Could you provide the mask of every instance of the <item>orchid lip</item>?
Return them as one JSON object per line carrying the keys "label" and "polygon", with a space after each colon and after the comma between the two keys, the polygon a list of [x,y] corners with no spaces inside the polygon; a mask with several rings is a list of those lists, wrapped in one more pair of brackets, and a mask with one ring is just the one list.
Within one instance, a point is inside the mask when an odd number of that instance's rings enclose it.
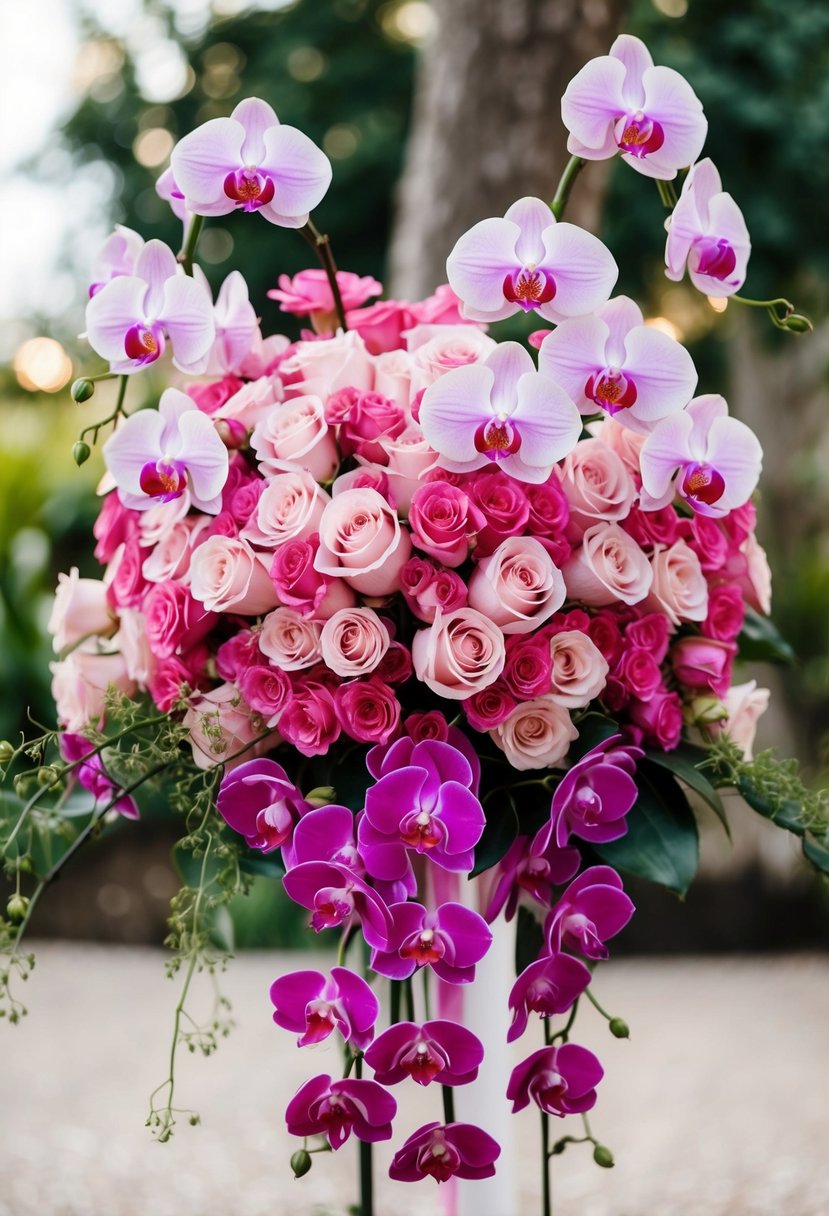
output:
{"label": "orchid lip", "polygon": [[139,477],[139,484],[142,492],[163,502],[167,502],[181,496],[187,485],[186,467],[179,461],[162,458],[157,461],[149,461],[142,467]]}
{"label": "orchid lip", "polygon": [[634,113],[621,116],[615,126],[614,135],[621,152],[640,158],[659,150],[664,143],[664,132],[660,123],[648,118],[641,110]]}
{"label": "orchid lip", "polygon": [[126,332],[124,339],[124,347],[127,357],[142,366],[158,360],[164,349],[164,341],[160,326],[136,322]]}
{"label": "orchid lip", "polygon": [[507,274],[503,282],[503,294],[509,302],[518,304],[527,312],[534,310],[538,305],[550,302],[556,296],[556,285],[553,276],[545,270],[535,267],[524,266],[520,269]]}
{"label": "orchid lip", "polygon": [[713,505],[721,499],[725,491],[725,481],[721,474],[711,465],[704,463],[696,463],[686,466],[680,485],[680,492],[691,502],[699,502],[709,506]]}
{"label": "orchid lip", "polygon": [[695,251],[697,258],[696,273],[723,281],[727,279],[734,271],[736,267],[736,255],[733,248],[727,239],[706,237],[696,242]]}
{"label": "orchid lip", "polygon": [[271,202],[275,194],[275,185],[271,177],[255,169],[243,168],[227,174],[223,184],[224,194],[246,212],[254,211]]}
{"label": "orchid lip", "polygon": [[480,424],[475,431],[474,444],[476,450],[491,460],[498,461],[517,452],[521,445],[521,437],[517,428],[509,419],[493,417]]}
{"label": "orchid lip", "polygon": [[585,385],[585,395],[611,415],[631,407],[636,403],[638,395],[635,383],[619,369],[609,367],[590,375]]}

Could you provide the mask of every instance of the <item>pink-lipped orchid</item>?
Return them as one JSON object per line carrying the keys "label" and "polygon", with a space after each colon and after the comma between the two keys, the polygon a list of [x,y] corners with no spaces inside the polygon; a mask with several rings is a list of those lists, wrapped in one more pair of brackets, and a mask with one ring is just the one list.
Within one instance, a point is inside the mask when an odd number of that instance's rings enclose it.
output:
{"label": "pink-lipped orchid", "polygon": [[124,506],[137,510],[144,510],[182,496],[187,491],[192,505],[209,514],[217,514],[221,506],[221,492],[227,479],[229,463],[228,452],[209,417],[201,412],[190,398],[177,389],[169,388],[161,396],[158,410],[139,410],[122,423],[104,445],[103,454],[107,467],[117,486],[119,497]]}
{"label": "pink-lipped orchid", "polygon": [[439,466],[451,472],[469,472],[492,463],[509,475],[524,482],[539,483],[546,481],[555,463],[574,449],[582,427],[578,410],[562,388],[547,376],[537,372],[530,354],[517,342],[503,342],[481,363],[451,369],[427,388],[420,405],[420,425],[427,441],[439,455]]}
{"label": "pink-lipped orchid", "polygon": [[447,277],[452,288],[463,303],[463,316],[471,320],[493,322],[517,313],[534,311],[547,320],[558,324],[566,318],[591,312],[607,299],[617,279],[618,268],[610,252],[598,238],[572,224],[557,222],[547,203],[536,197],[524,197],[512,204],[503,217],[482,220],[460,237],[447,260]]}
{"label": "pink-lipped orchid", "polygon": [[228,374],[240,374],[243,366],[249,358],[251,350],[262,344],[262,337],[256,312],[250,301],[247,283],[239,271],[232,271],[223,281],[214,304],[209,282],[200,267],[194,266],[193,270],[194,278],[202,285],[213,308],[215,335],[206,370],[207,375],[222,376]]}
{"label": "pink-lipped orchid", "polygon": [[175,216],[181,221],[186,228],[193,214],[188,208],[183,194],[176,183],[172,168],[168,166],[156,180],[155,189],[158,196],[168,203]]}
{"label": "pink-lipped orchid", "polygon": [[92,348],[110,363],[112,371],[118,374],[130,374],[141,370],[161,357],[169,339],[173,349],[173,363],[182,371],[196,374],[204,371],[215,334],[212,305],[202,286],[184,274],[170,248],[157,239],[145,244],[137,258],[133,273],[112,278],[89,301],[86,311],[87,337]]}
{"label": "pink-lipped orchid", "polygon": [[602,410],[630,429],[647,434],[659,419],[681,410],[691,398],[697,383],[697,375],[692,359],[683,346],[670,336],[644,323],[641,310],[630,297],[620,296],[603,305],[592,315],[565,321],[544,339],[539,353],[539,370],[562,387],[586,416]]}
{"label": "pink-lipped orchid", "polygon": [[91,280],[88,293],[90,298],[95,295],[111,280],[117,277],[134,275],[137,261],[145,243],[144,238],[130,228],[117,224],[114,230],[99,249],[92,263]]}
{"label": "pink-lipped orchid", "polygon": [[722,191],[720,175],[710,158],[706,158],[692,167],[683,185],[679,200],[665,224],[668,233],[665,253],[666,277],[679,282],[687,270],[692,283],[700,291],[711,297],[724,298],[737,292],[745,281],[751,245],[748,231],[742,212],[729,193]]}
{"label": "pink-lipped orchid", "polygon": [[683,412],[662,420],[643,444],[640,455],[643,490],[651,499],[653,507],[665,505],[678,493],[697,513],[715,518],[721,517],[747,502],[756,486],[761,471],[762,449],[755,435],[745,424],[729,416],[726,402],[720,395],[708,394],[694,399]]}
{"label": "pink-lipped orchid", "polygon": [[620,35],[607,54],[590,60],[570,82],[562,99],[562,119],[569,133],[568,146],[570,153],[587,160],[603,160],[621,152],[622,159],[643,175],[665,180],[675,178],[678,169],[693,164],[701,151],[707,132],[707,123],[699,100],[686,80],[670,67],[654,66],[651,55],[642,41],[630,35]]}
{"label": "pink-lipped orchid", "polygon": [[307,136],[295,128],[281,124],[271,106],[259,98],[251,97],[239,102],[229,118],[211,119],[180,140],[172,152],[171,167],[177,192],[182,194],[188,208],[196,214],[206,216],[224,215],[238,209],[248,212],[258,211],[268,222],[287,227],[301,227],[307,222],[309,213],[324,197],[333,174],[328,158]]}

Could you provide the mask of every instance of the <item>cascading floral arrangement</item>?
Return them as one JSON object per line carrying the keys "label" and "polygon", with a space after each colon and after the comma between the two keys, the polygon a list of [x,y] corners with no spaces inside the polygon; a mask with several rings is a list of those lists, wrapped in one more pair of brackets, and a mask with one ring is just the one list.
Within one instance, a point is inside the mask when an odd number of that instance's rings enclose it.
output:
{"label": "cascading floral arrangement", "polygon": [[[311,1076],[285,1111],[297,1176],[310,1169],[315,1143],[338,1150],[352,1133],[361,1144],[361,1212],[371,1212],[371,1142],[393,1138],[397,1099],[410,1081],[442,1089],[442,1114],[396,1147],[392,1179],[484,1179],[494,1174],[500,1146],[485,1128],[455,1120],[453,1092],[486,1068],[485,1045],[463,1023],[461,993],[490,947],[493,921],[518,917],[517,977],[489,995],[510,1008],[510,1042],[526,1036],[534,1014],[545,1033],[513,1071],[504,1100],[541,1110],[544,1213],[549,1214],[548,1160],[571,1142],[588,1141],[600,1166],[614,1163],[585,1120],[604,1072],[598,1058],[571,1038],[579,1002],[591,1000],[618,1038],[629,1033],[592,995],[593,972],[635,910],[619,871],[686,891],[697,867],[697,827],[689,795],[725,819],[717,787],[734,786],[754,808],[800,836],[809,860],[827,870],[825,803],[801,785],[793,765],[750,754],[755,722],[769,694],[731,677],[737,657],[780,657],[785,647],[768,619],[770,573],[754,532],[760,444],[717,393],[698,396],[691,355],[615,289],[618,267],[600,239],[561,219],[572,183],[584,163],[617,155],[657,184],[667,209],[666,274],[713,297],[739,300],[750,251],[745,222],[710,160],[699,160],[707,124],[692,88],[627,35],[575,76],[561,103],[572,156],[552,204],[526,197],[462,235],[447,260],[448,283],[423,302],[377,301],[381,283],[336,270],[329,243],[308,218],[332,178],[325,154],[255,97],[181,139],[157,187],[185,224],[182,254],[119,227],[97,256],[87,311],[87,340],[110,369],[73,385],[74,400],[89,401],[97,381],[120,377],[114,412],[84,430],[74,450],[78,464],[109,425],[95,555],[105,568],[101,580],[61,575],[51,621],[58,730],[2,751],[17,788],[3,804],[4,861],[15,884],[4,924],[6,1013],[20,1017],[10,978],[30,965],[19,944],[38,897],[68,858],[116,817],[137,817],[136,791],[159,782],[186,825],[178,856],[186,882],[171,912],[172,969],[186,973],[172,1042],[209,1052],[227,1027],[221,1011],[191,1030],[181,1018],[193,975],[221,967],[217,912],[258,873],[282,884],[316,930],[339,934],[337,966],[282,975],[270,987],[274,1021],[306,1045],[341,1036],[344,1074]],[[203,219],[239,210],[302,233],[322,262],[269,292],[285,312],[311,320],[300,341],[263,336],[242,275],[231,272],[215,300],[194,259]],[[153,408],[125,409],[129,379],[160,360],[169,346],[180,377]],[[523,310],[547,323],[524,344],[494,339],[487,327]],[[149,1125],[165,1140],[175,1124],[173,1070],[153,1096]],[[786,300],[750,301],[792,333],[810,328]],[[583,1117],[585,1132],[550,1143],[549,1116]],[[671,181],[688,165],[678,201]]]}

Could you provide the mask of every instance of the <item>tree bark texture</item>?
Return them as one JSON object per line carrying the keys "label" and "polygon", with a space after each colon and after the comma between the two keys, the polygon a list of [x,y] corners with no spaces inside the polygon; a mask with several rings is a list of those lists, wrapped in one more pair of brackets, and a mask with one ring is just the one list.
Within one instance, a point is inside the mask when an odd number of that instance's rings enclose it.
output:
{"label": "tree bark texture", "polygon": [[[626,6],[625,0],[432,0],[438,28],[421,53],[406,164],[398,189],[395,227],[390,256],[390,283],[394,296],[417,299],[445,280],[445,259],[456,239],[475,222],[488,216],[501,215],[515,199],[529,194],[550,200],[567,159],[566,136],[560,117],[560,98],[570,80],[587,60],[608,50],[619,29]],[[607,179],[606,166],[597,162],[584,171],[574,188],[567,218],[596,231]]]}

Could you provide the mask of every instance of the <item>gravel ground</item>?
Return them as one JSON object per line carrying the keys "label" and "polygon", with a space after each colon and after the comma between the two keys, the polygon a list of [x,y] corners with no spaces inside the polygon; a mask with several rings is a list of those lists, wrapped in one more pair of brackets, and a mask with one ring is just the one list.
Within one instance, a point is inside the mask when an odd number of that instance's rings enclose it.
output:
{"label": "gravel ground", "polygon": [[[337,1057],[325,1046],[300,1052],[271,1022],[266,988],[276,973],[312,962],[299,956],[248,954],[232,962],[223,985],[233,1004],[237,1028],[212,1059],[182,1057],[177,1098],[200,1111],[202,1127],[180,1126],[170,1144],[157,1146],[143,1125],[148,1092],[163,1078],[176,989],[163,975],[163,955],[153,950],[44,943],[25,993],[31,1014],[16,1028],[0,1024],[0,1216],[340,1216],[353,1195],[351,1146],[321,1160],[302,1182],[291,1181],[282,1112],[289,1096],[310,1074],[337,1068]],[[581,1145],[554,1160],[555,1216],[825,1216],[829,1209],[829,1172],[826,1168],[829,998],[829,963],[821,957],[628,960],[603,968],[599,988],[604,1005],[631,1023],[631,1041],[616,1042],[589,1007],[579,1018],[579,1041],[599,1052],[606,1069],[593,1129],[615,1152],[618,1166],[612,1171],[599,1170]],[[444,1202],[431,1180],[409,1187],[382,1178],[390,1153],[380,1145],[378,1216],[440,1216]],[[529,1110],[514,1120],[520,1144],[521,1199],[511,1216],[537,1213],[537,1121]],[[394,1142],[437,1113],[432,1091],[396,1092],[403,1105]]]}

